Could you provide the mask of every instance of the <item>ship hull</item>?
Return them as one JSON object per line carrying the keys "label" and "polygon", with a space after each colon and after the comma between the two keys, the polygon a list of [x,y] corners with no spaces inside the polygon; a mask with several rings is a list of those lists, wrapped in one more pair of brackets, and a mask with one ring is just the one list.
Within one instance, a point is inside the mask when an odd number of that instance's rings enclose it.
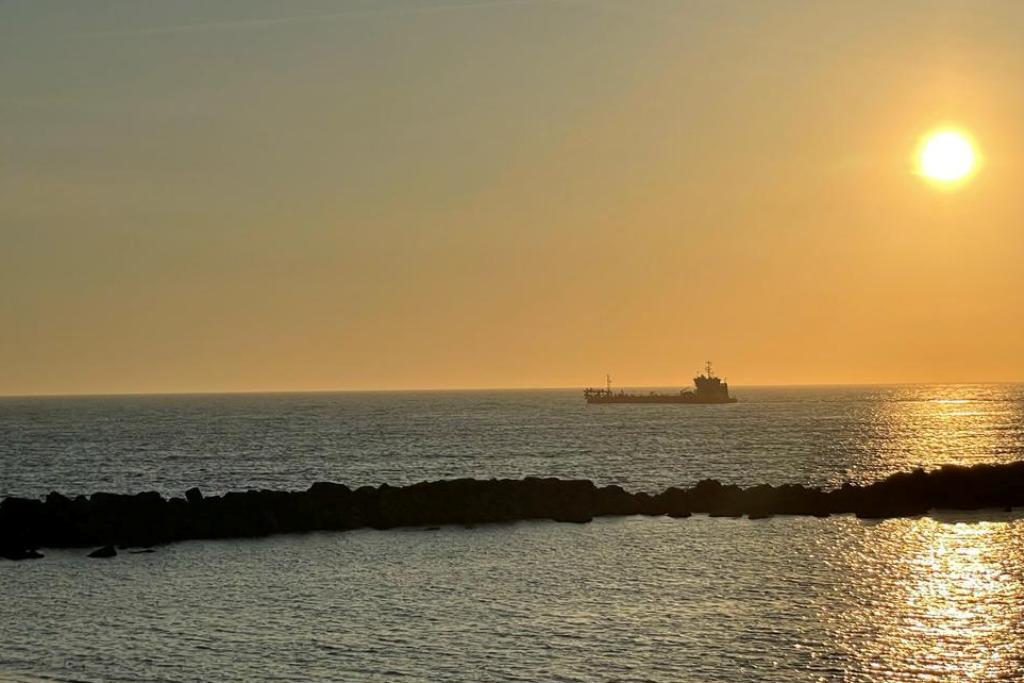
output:
{"label": "ship hull", "polygon": [[688,395],[628,395],[594,396],[586,397],[587,403],[597,404],[614,403],[657,404],[727,404],[736,403],[737,399],[733,397],[724,398],[700,397],[692,394]]}

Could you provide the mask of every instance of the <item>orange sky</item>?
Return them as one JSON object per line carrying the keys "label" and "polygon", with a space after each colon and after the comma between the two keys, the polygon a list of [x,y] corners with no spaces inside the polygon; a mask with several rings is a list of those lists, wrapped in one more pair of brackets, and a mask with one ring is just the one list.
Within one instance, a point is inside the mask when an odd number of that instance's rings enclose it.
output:
{"label": "orange sky", "polygon": [[[1024,177],[1017,160],[1024,158],[1024,12],[1016,2],[646,2],[588,1],[271,3],[29,3],[0,7],[0,394],[563,386],[600,383],[607,371],[622,385],[684,385],[709,357],[733,384],[987,381],[1024,380]],[[923,133],[948,123],[970,131],[985,161],[975,178],[954,191],[942,191],[914,176],[912,155]]]}

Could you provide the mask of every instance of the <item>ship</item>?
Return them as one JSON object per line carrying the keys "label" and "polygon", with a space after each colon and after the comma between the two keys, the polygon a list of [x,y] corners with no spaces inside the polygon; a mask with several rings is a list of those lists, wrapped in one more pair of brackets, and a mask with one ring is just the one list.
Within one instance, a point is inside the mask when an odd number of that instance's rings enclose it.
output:
{"label": "ship", "polygon": [[729,395],[727,382],[713,374],[711,362],[707,360],[704,373],[694,378],[695,389],[683,389],[676,393],[661,393],[651,392],[647,394],[624,393],[621,389],[617,392],[613,391],[610,376],[606,376],[606,388],[585,388],[583,394],[587,403],[629,403],[652,404],[726,404],[738,402],[736,398]]}

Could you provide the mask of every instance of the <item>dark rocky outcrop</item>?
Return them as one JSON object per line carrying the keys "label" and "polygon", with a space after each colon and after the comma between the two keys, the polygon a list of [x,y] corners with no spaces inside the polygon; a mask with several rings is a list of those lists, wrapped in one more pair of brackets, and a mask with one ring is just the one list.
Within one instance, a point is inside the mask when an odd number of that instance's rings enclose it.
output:
{"label": "dark rocky outcrop", "polygon": [[117,556],[117,551],[113,545],[107,545],[90,552],[87,557],[92,558],[111,558]]}
{"label": "dark rocky outcrop", "polygon": [[591,481],[528,477],[523,479],[459,479],[425,482],[399,487],[385,485],[353,489],[338,483],[316,482],[306,491],[249,490],[205,497],[198,488],[189,489],[183,498],[164,499],[157,491],[128,495],[103,492],[70,498],[54,491],[42,500],[10,497],[0,502],[0,558],[27,559],[40,547],[83,547],[110,544],[128,548],[142,548],[183,539],[249,537],[281,533],[362,528],[433,527],[445,524],[471,526],[476,524],[535,519],[585,523],[600,515],[665,515],[679,519],[701,512],[717,517],[767,518],[776,515],[804,515],[820,517],[844,513],[870,519],[921,515],[932,509],[1003,509],[1024,505],[1024,461],[1005,465],[947,466],[928,472],[920,469],[893,475],[870,485],[845,484],[832,490],[797,485],[740,487],[706,479],[689,488],[671,487],[658,494],[631,493],[616,485],[597,487]]}
{"label": "dark rocky outcrop", "polygon": [[25,548],[17,546],[5,547],[0,548],[0,558],[14,561],[30,559],[40,559],[44,557],[36,548]]}

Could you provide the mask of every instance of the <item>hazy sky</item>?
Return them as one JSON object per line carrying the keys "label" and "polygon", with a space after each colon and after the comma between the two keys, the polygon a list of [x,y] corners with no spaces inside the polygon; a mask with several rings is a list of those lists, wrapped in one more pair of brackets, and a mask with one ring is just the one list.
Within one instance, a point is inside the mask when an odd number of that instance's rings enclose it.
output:
{"label": "hazy sky", "polygon": [[[707,357],[735,384],[1024,380],[1024,4],[1018,2],[863,1],[461,0],[75,2],[0,0],[0,394],[582,385],[601,382],[606,371],[624,385],[686,384]],[[955,191],[939,191],[913,174],[912,154],[924,132],[950,122],[972,132],[985,163],[975,178]]]}

